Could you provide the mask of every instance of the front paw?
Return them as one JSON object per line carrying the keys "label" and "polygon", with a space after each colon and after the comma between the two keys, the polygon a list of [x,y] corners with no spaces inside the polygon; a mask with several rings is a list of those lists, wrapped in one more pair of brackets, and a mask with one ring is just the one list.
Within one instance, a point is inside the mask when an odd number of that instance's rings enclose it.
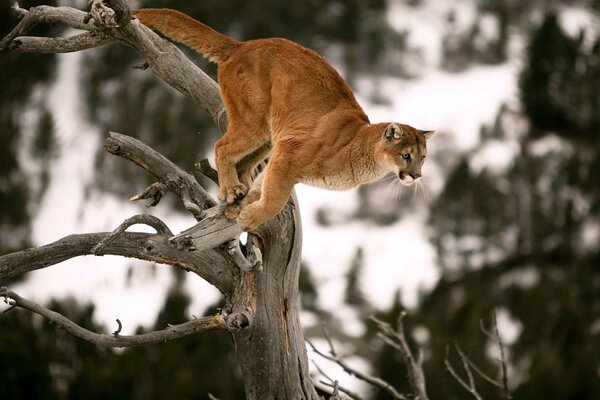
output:
{"label": "front paw", "polygon": [[244,198],[248,191],[248,187],[245,185],[240,183],[238,184],[226,187],[223,186],[220,190],[218,197],[220,200],[225,201],[229,204],[234,204],[232,203],[238,202]]}
{"label": "front paw", "polygon": [[248,206],[241,210],[237,218],[237,223],[244,231],[249,232],[254,230],[267,221],[263,218],[261,216],[254,207]]}

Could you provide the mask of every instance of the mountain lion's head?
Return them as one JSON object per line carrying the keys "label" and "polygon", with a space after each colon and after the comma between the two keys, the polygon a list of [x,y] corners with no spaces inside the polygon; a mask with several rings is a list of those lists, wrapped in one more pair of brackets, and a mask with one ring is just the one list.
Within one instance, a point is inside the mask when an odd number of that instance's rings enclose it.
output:
{"label": "mountain lion's head", "polygon": [[386,128],[383,134],[381,146],[379,146],[379,159],[383,161],[384,166],[392,172],[397,174],[402,184],[409,186],[418,181],[422,177],[421,168],[427,155],[427,140],[434,136],[435,131],[425,131],[416,129],[410,126],[396,123],[391,123]]}

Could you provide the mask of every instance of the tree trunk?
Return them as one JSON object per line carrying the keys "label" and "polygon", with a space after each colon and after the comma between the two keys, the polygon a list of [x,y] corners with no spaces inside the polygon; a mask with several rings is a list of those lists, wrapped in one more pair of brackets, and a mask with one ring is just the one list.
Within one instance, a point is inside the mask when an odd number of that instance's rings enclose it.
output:
{"label": "tree trunk", "polygon": [[299,320],[299,297],[298,284],[301,256],[301,224],[295,196],[280,215],[260,229],[255,237],[249,238],[262,248],[263,270],[249,273],[254,296],[251,305],[254,310],[254,320],[251,328],[234,334],[235,347],[244,377],[247,400],[288,399],[318,399],[312,380],[308,373],[308,362],[303,332]]}

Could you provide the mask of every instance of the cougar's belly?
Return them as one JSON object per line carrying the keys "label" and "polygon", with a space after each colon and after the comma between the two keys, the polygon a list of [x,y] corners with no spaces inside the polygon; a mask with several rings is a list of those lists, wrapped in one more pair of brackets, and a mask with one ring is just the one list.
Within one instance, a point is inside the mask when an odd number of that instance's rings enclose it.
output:
{"label": "cougar's belly", "polygon": [[348,176],[308,176],[301,179],[302,183],[317,187],[326,189],[331,190],[347,190],[351,188],[356,186],[355,180]]}

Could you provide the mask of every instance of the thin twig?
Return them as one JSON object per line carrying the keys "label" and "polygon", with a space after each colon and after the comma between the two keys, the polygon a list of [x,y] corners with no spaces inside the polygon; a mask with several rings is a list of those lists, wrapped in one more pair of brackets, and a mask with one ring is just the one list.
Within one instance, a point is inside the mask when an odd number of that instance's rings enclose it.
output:
{"label": "thin twig", "polygon": [[339,382],[336,380],[335,380],[333,385],[332,400],[341,400],[339,396]]}
{"label": "thin twig", "polygon": [[[5,314],[12,310],[16,308],[18,306],[15,304],[11,304],[9,303],[10,304],[8,308],[4,310],[3,310],[1,314]],[[6,302],[8,303],[8,301]]]}
{"label": "thin twig", "polygon": [[468,380],[468,383],[454,370],[448,358],[449,350],[447,347],[445,362],[446,367],[451,374],[466,390],[473,394],[477,399],[482,399],[477,391],[473,375],[473,371],[483,379],[502,390],[504,396],[508,399],[512,399],[512,395],[510,392],[508,382],[507,363],[503,345],[499,333],[495,310],[492,317],[492,330],[488,330],[484,325],[483,320],[480,320],[480,329],[488,338],[498,344],[500,353],[500,360],[499,358],[501,380],[494,379],[487,374],[472,361],[464,352],[456,342],[455,345],[456,350],[460,358]]}
{"label": "thin twig", "polygon": [[475,387],[471,386],[465,381],[461,377],[454,369],[452,365],[449,360],[449,346],[446,349],[446,356],[444,362],[445,365],[450,374],[454,377],[457,382],[462,386],[478,400],[482,400],[481,396],[480,396]]}
{"label": "thin twig", "polygon": [[471,368],[481,377],[493,385],[499,387],[497,388],[502,388],[502,384],[498,381],[492,378],[480,369],[474,362],[467,358],[466,360]]}
{"label": "thin twig", "polygon": [[[362,398],[355,393],[343,387],[338,384],[337,387],[339,391],[345,394],[349,397],[354,400],[362,400]],[[328,387],[334,388],[334,384],[335,383],[339,381],[335,381],[332,383],[321,381],[320,381],[322,384]]]}
{"label": "thin twig", "polygon": [[409,383],[415,398],[422,400],[427,400],[428,396],[426,392],[425,378],[422,366],[422,355],[416,358],[407,342],[404,329],[403,320],[407,314],[403,310],[398,317],[396,331],[387,323],[378,319],[373,316],[369,318],[375,322],[379,331],[378,335],[381,339],[399,352],[406,366]]}
{"label": "thin twig", "polygon": [[[321,381],[320,382],[325,385],[329,387],[333,387],[333,384],[338,381],[332,379],[332,378],[325,373],[313,359],[313,364],[317,370],[325,379],[329,380],[329,382]],[[343,387],[338,384],[338,389],[350,397],[354,400],[361,400],[360,396],[357,394],[348,389]]]}
{"label": "thin twig", "polygon": [[473,392],[477,393],[477,391],[473,375],[471,371],[471,369],[469,365],[468,358],[457,343],[455,343],[455,348],[460,357],[463,367],[467,375],[467,378],[469,382],[469,386],[473,389]]}
{"label": "thin twig", "polygon": [[109,347],[133,347],[161,343],[177,339],[204,331],[225,329],[225,322],[221,315],[217,315],[195,319],[189,321],[178,325],[172,325],[165,329],[137,335],[113,335],[101,334],[90,331],[76,324],[66,317],[60,314],[22,297],[5,287],[0,288],[0,297],[10,298],[15,302],[15,306],[23,308],[38,314],[76,336],[94,344]]}
{"label": "thin twig", "polygon": [[317,349],[311,341],[307,341],[315,353],[326,359],[336,363],[347,373],[354,376],[359,379],[364,381],[377,388],[384,391],[389,394],[395,399],[406,400],[406,397],[397,391],[393,386],[381,379],[361,372],[349,366],[341,357],[337,356],[329,335],[326,333],[325,335],[330,347],[330,355],[326,354]]}
{"label": "thin twig", "polygon": [[168,186],[161,182],[154,182],[147,187],[141,192],[129,198],[129,201],[149,200],[146,204],[147,208],[153,207],[157,205],[168,190]]}
{"label": "thin twig", "polygon": [[117,330],[113,332],[113,336],[118,337],[122,329],[122,324],[121,322],[117,317],[116,321],[118,325],[118,326]]}
{"label": "thin twig", "polygon": [[508,377],[508,365],[506,357],[503,343],[501,339],[497,322],[497,317],[496,310],[493,310],[492,315],[492,327],[493,331],[490,331],[485,328],[483,320],[480,320],[480,327],[483,333],[487,335],[490,339],[496,342],[499,348],[500,356],[499,362],[501,370],[501,377],[502,383],[493,383],[497,386],[502,389],[504,394],[507,399],[512,399],[512,395],[509,388]]}

